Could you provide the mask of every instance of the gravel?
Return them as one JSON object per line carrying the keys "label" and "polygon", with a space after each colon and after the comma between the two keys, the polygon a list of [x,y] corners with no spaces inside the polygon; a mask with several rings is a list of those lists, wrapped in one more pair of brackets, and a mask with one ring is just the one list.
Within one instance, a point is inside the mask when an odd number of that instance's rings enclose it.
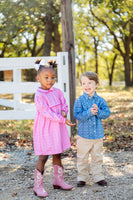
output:
{"label": "gravel", "polygon": [[[69,156],[64,156],[62,160],[65,168],[64,173],[64,178],[66,182],[73,185],[73,189],[70,191],[58,190],[54,190],[52,184],[53,176],[52,157],[50,157],[46,164],[45,170],[44,181],[44,186],[49,195],[50,196],[43,199],[50,200],[110,200],[133,200],[133,152],[131,151],[123,152],[125,151],[117,152],[104,152],[103,155],[104,161],[103,166],[105,173],[105,178],[108,183],[108,187],[101,187],[93,183],[92,175],[88,172],[88,180],[86,186],[78,189],[76,185],[77,181],[76,154],[76,149],[72,149],[69,153]],[[34,200],[41,199],[34,195],[33,191],[34,177],[34,170],[37,159],[32,149],[19,149],[15,148],[13,149],[1,149],[0,152],[0,200]]]}

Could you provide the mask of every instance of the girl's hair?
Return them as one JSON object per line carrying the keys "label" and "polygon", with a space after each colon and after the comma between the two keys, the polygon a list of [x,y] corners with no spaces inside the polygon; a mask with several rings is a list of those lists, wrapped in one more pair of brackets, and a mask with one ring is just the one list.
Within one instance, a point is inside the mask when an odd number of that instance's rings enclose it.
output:
{"label": "girl's hair", "polygon": [[38,59],[35,61],[35,65],[36,63],[38,65],[37,74],[39,74],[43,69],[47,69],[50,68],[54,70],[57,68],[57,64],[55,60],[54,62],[52,59],[47,62],[46,64],[42,64],[41,62],[41,64],[39,63],[43,60],[42,59]]}
{"label": "girl's hair", "polygon": [[88,71],[84,73],[80,76],[80,84],[81,82],[81,78],[84,76],[91,80],[94,80],[96,83],[97,85],[99,82],[99,81],[97,73],[90,71]]}

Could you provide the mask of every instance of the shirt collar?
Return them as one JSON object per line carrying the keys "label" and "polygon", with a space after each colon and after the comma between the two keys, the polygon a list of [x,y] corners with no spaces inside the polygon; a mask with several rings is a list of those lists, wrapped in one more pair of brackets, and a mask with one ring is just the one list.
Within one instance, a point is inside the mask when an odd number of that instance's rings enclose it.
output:
{"label": "shirt collar", "polygon": [[87,98],[86,99],[98,98],[96,97],[98,96],[96,92],[95,93],[92,97],[87,94],[84,92],[83,91],[83,95]]}
{"label": "shirt collar", "polygon": [[45,90],[40,87],[38,87],[37,91],[40,92],[44,93],[48,93],[53,91],[53,87],[52,86],[49,90]]}

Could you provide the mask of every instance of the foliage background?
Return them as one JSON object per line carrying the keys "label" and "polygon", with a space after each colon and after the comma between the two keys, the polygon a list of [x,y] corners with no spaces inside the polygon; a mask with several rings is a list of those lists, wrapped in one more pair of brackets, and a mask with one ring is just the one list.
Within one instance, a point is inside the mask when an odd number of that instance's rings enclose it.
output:
{"label": "foliage background", "polygon": [[[91,0],[73,0],[73,9],[75,41],[76,65],[77,78],[79,78],[80,74],[87,70],[90,70],[98,72],[101,80],[107,80],[111,86],[113,81],[124,81],[126,86],[131,86],[133,83],[133,21],[132,12],[133,14],[132,0],[122,0],[118,1],[114,0],[97,0],[99,1]],[[55,55],[57,52],[62,50],[61,12],[60,8],[62,1],[60,0],[34,0],[30,1],[26,0],[2,0],[0,3],[0,57],[11,57],[34,56],[44,56]],[[3,76],[2,72],[0,72],[0,79],[2,80]]]}

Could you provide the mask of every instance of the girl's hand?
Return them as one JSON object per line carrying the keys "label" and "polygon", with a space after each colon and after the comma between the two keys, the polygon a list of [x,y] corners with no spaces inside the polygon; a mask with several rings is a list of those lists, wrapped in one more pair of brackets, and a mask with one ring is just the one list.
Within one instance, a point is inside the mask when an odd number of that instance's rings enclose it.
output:
{"label": "girl's hand", "polygon": [[70,120],[66,119],[66,124],[69,126],[75,126],[76,124],[71,122]]}
{"label": "girl's hand", "polygon": [[66,112],[63,110],[62,109],[61,114],[62,116],[66,118],[67,116]]}

